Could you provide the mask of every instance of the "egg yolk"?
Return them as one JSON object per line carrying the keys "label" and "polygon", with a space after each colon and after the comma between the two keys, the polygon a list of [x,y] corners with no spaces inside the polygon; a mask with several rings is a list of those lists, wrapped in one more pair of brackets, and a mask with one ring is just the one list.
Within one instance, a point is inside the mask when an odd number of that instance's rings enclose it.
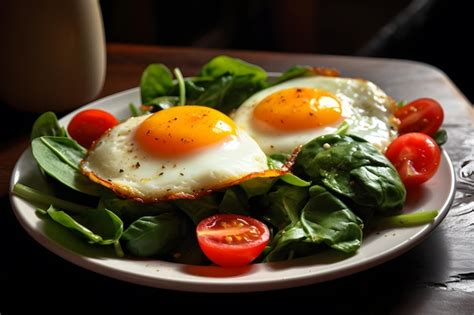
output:
{"label": "egg yolk", "polygon": [[340,118],[342,110],[340,102],[336,96],[326,91],[309,88],[289,88],[272,94],[263,99],[255,108],[253,112],[253,117],[257,120],[265,123],[276,129],[288,132],[310,129],[328,125],[334,123]]}
{"label": "egg yolk", "polygon": [[218,111],[208,107],[187,105],[174,107],[155,113],[148,118],[139,125],[135,135],[136,141],[148,152],[155,155],[171,157],[177,157],[185,155],[210,145],[218,143],[233,135],[236,135],[236,125],[229,117]]}

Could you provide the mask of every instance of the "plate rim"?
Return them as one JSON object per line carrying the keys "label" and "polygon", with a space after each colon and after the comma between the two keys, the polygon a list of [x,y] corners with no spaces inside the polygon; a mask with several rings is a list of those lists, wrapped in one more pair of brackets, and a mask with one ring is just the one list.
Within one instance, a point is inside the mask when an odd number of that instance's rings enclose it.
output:
{"label": "plate rim", "polygon": [[[293,277],[277,279],[267,279],[260,281],[242,281],[237,283],[220,281],[212,281],[204,282],[199,279],[195,281],[152,277],[152,273],[146,276],[139,273],[121,269],[111,266],[107,259],[97,259],[81,255],[49,238],[28,224],[23,218],[17,202],[22,199],[12,194],[13,187],[20,177],[20,161],[26,159],[32,146],[29,146],[22,154],[15,164],[10,180],[9,195],[12,208],[15,216],[21,225],[34,240],[54,254],[73,264],[102,275],[136,284],[158,288],[192,292],[253,292],[288,288],[318,283],[340,278],[369,269],[399,256],[413,248],[429,236],[432,232],[444,219],[448,213],[455,196],[456,177],[453,164],[446,150],[442,150],[444,159],[447,164],[450,177],[450,184],[448,196],[439,210],[438,215],[432,223],[421,226],[414,236],[376,255],[371,256],[363,261],[355,261],[337,268],[332,268],[311,274],[299,274]],[[73,115],[79,111],[99,105],[104,102],[109,102],[116,98],[139,92],[139,87],[134,87],[94,101],[71,112],[60,119],[61,123],[67,122]],[[184,265],[175,263],[152,260],[165,265]],[[258,270],[262,268],[261,264],[253,264],[251,268]],[[286,262],[275,263],[281,264]]]}

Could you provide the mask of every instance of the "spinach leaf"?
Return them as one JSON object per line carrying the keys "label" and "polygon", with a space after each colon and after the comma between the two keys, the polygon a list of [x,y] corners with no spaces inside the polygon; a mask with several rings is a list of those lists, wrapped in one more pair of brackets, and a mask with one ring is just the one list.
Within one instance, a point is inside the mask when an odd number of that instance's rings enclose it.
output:
{"label": "spinach leaf", "polygon": [[120,218],[110,211],[106,209],[102,210],[93,209],[74,215],[70,215],[63,211],[58,209],[51,205],[47,211],[47,213],[52,219],[58,223],[66,227],[79,233],[89,241],[89,243],[104,245],[108,245],[117,243],[121,236],[123,231],[123,224]]}
{"label": "spinach leaf", "polygon": [[224,213],[228,213],[244,215],[249,215],[249,206],[247,197],[245,192],[240,186],[234,186],[226,189],[223,197],[219,205],[219,212]]}
{"label": "spinach leaf", "polygon": [[276,153],[269,156],[267,156],[267,163],[270,169],[281,169],[289,158],[290,158],[290,154],[280,153]]}
{"label": "spinach leaf", "polygon": [[187,223],[185,219],[174,212],[168,212],[154,216],[145,216],[132,223],[123,233],[121,239],[124,243],[126,248],[132,255],[142,257],[153,257],[166,254],[174,248],[186,235]]}
{"label": "spinach leaf", "polygon": [[225,113],[227,113],[236,108],[246,99],[250,96],[268,85],[266,81],[268,75],[265,70],[257,66],[238,59],[225,56],[219,56],[214,58],[202,67],[199,77],[215,79],[212,83],[204,81],[202,86],[206,90],[197,97],[194,103],[209,106],[217,109]]}
{"label": "spinach leaf", "polygon": [[310,181],[306,181],[291,173],[286,173],[280,177],[281,180],[293,186],[302,187],[308,187],[312,184],[311,183]]}
{"label": "spinach leaf", "polygon": [[[50,207],[47,211],[40,209],[36,209],[42,213],[47,214],[56,222],[66,227],[79,233],[91,242],[103,245],[113,244],[118,256],[124,256],[119,241],[118,241],[123,230],[123,222],[119,217],[105,207],[103,202],[99,203],[99,208],[95,209],[51,196],[30,187],[17,183],[13,189],[13,193],[31,202]],[[59,209],[67,209],[67,212],[74,213],[71,215]],[[113,201],[111,205],[116,206]],[[140,210],[140,207],[135,208]]]}
{"label": "spinach leaf", "polygon": [[261,68],[238,59],[233,58],[226,56],[218,56],[213,59],[204,66],[198,76],[184,79],[180,74],[179,69],[175,69],[175,74],[177,78],[177,82],[173,82],[170,70],[161,64],[154,64],[147,67],[142,76],[141,83],[141,91],[142,103],[154,106],[154,110],[159,110],[168,108],[176,105],[193,104],[208,106],[227,113],[239,106],[243,101],[256,92],[267,86],[267,73]]}
{"label": "spinach leaf", "polygon": [[349,135],[345,136],[332,134],[319,137],[304,145],[296,160],[295,171],[298,175],[309,178],[315,183],[321,184],[336,193],[348,198],[353,202],[355,210],[360,210],[369,208],[382,214],[390,214],[400,210],[403,206],[406,196],[406,190],[397,172],[388,160],[374,147],[363,139]]}
{"label": "spinach leaf", "polygon": [[251,75],[241,75],[239,76],[234,76],[231,86],[228,89],[220,105],[216,109],[228,114],[234,109],[238,108],[244,101],[252,95],[266,86],[264,81],[253,81]]}
{"label": "spinach leaf", "polygon": [[123,222],[130,223],[144,216],[150,216],[157,215],[162,213],[171,212],[175,211],[175,207],[171,203],[165,202],[150,204],[145,204],[139,203],[135,201],[127,199],[121,199],[114,196],[109,196],[101,198],[101,203],[103,207],[112,211],[117,215],[122,218]]}
{"label": "spinach leaf", "polygon": [[266,221],[279,229],[282,229],[299,221],[300,213],[308,199],[308,189],[305,188],[287,185],[278,185],[275,190],[263,197],[263,202],[266,206],[262,205],[266,209],[261,213],[261,217]]}
{"label": "spinach leaf", "polygon": [[55,209],[53,206],[50,206],[46,213],[56,222],[62,225],[67,228],[77,231],[87,239],[88,239],[90,243],[98,243],[102,241],[102,237],[96,234],[86,227],[79,223],[75,220],[69,215],[63,211]]}
{"label": "spinach leaf", "polygon": [[42,114],[36,119],[33,125],[31,135],[31,140],[43,136],[48,136],[67,137],[67,134],[64,128],[59,125],[57,118],[54,112],[49,111]]}
{"label": "spinach leaf", "polygon": [[227,56],[222,55],[214,58],[202,67],[200,74],[200,76],[207,76],[216,78],[221,76],[225,74],[230,74],[234,76],[249,76],[251,82],[258,83],[263,83],[267,78],[267,72],[260,67],[246,62],[245,61]]}
{"label": "spinach leaf", "polygon": [[220,198],[215,194],[210,194],[212,195],[207,195],[195,200],[185,200],[187,199],[177,200],[173,201],[173,204],[181,210],[188,215],[196,226],[200,221],[217,213],[219,209]]}
{"label": "spinach leaf", "polygon": [[368,165],[354,169],[350,172],[351,177],[354,182],[351,193],[355,194],[350,198],[358,205],[376,208],[379,212],[388,214],[396,212],[402,208],[406,197],[406,191],[402,183],[398,182],[399,176],[397,172],[391,168],[383,166],[372,166]]}
{"label": "spinach leaf", "polygon": [[205,90],[205,88],[201,85],[203,84],[214,81],[214,79],[213,78],[203,77],[196,77],[192,78],[185,78],[184,81],[185,85],[186,97],[188,99],[194,100],[198,98]]}
{"label": "spinach leaf", "polygon": [[203,105],[215,108],[219,107],[223,102],[225,96],[228,90],[231,86],[233,82],[234,78],[232,75],[224,75],[214,80],[212,84],[208,85],[206,89],[193,103],[199,105]]}
{"label": "spinach leaf", "polygon": [[265,255],[264,262],[269,262],[290,260],[296,257],[308,256],[315,253],[324,247],[314,242],[309,238],[300,221],[296,222],[298,223],[288,225],[285,229],[279,231],[267,247],[264,252]]}
{"label": "spinach leaf", "polygon": [[243,101],[262,88],[263,84],[262,82],[253,82],[253,75],[244,75],[238,76],[227,73],[219,77],[215,78],[211,82],[207,81],[204,85],[205,89],[195,100],[191,100],[190,102],[211,107],[223,112],[228,113],[239,106]]}
{"label": "spinach leaf", "polygon": [[348,253],[355,252],[360,246],[362,238],[362,221],[356,216],[338,199],[321,186],[312,186],[309,190],[310,198],[302,210],[298,221],[292,223],[277,233],[266,250],[266,254],[265,261],[274,261],[291,259],[295,257],[311,255],[320,250],[326,245],[343,252]]}
{"label": "spinach leaf", "polygon": [[167,96],[169,92],[173,85],[173,81],[171,72],[165,65],[161,64],[150,64],[144,71],[141,77],[140,86],[141,100],[143,104],[148,104],[154,99],[161,96]]}
{"label": "spinach leaf", "polygon": [[[198,77],[184,79],[185,95],[188,104],[194,104],[206,106],[214,108],[223,112],[228,113],[237,107],[246,99],[262,87],[252,82],[250,75],[237,77],[230,74],[225,74],[217,78],[207,77],[202,78]],[[161,96],[149,101],[147,105],[152,105],[158,110],[165,109],[179,104],[180,97],[177,96],[180,92],[176,83],[167,96]]]}
{"label": "spinach leaf", "polygon": [[175,96],[162,96],[153,99],[149,101],[150,102],[146,105],[151,105],[155,108],[155,112],[160,110],[169,108],[178,105],[179,101],[179,97]]}
{"label": "spinach leaf", "polygon": [[[195,103],[195,101],[207,88],[211,84],[216,80],[212,77],[188,77],[184,78],[184,82],[186,95],[186,99],[191,100],[187,103]],[[173,86],[168,95],[173,95],[178,96],[180,87],[179,82],[175,82]]]}
{"label": "spinach leaf", "polygon": [[[270,169],[279,169],[283,168],[286,161],[290,158],[289,154],[278,153],[267,156],[267,162]],[[291,185],[301,187],[308,187],[312,184],[310,181],[306,181],[297,176],[292,173],[287,173],[279,177],[281,180]]]}
{"label": "spinach leaf", "polygon": [[355,215],[344,203],[330,193],[323,187],[315,185],[309,189],[310,199],[302,211],[301,216],[301,222],[308,235],[313,242],[323,242],[327,245],[333,248],[344,252],[351,253],[356,251],[360,247],[362,239],[362,220]]}
{"label": "spinach leaf", "polygon": [[436,133],[434,137],[434,139],[436,142],[440,147],[446,143],[448,139],[448,137],[447,133],[445,129],[439,129]]}
{"label": "spinach leaf", "polygon": [[281,83],[298,77],[314,75],[313,68],[309,66],[297,65],[296,65],[292,67],[283,72],[272,84],[272,85],[276,85]]}
{"label": "spinach leaf", "polygon": [[255,196],[262,195],[263,195],[269,192],[273,185],[278,179],[279,178],[268,178],[258,177],[245,181],[239,185],[245,192],[247,196],[247,198],[251,198]]}
{"label": "spinach leaf", "polygon": [[100,195],[101,187],[91,181],[79,171],[79,166],[80,162],[85,155],[86,150],[75,141],[69,138],[61,137],[41,136],[43,137],[35,138],[32,142],[32,152],[34,157],[39,165],[45,172],[65,185],[77,191],[87,194],[96,196]]}
{"label": "spinach leaf", "polygon": [[171,253],[170,260],[179,263],[183,264],[200,265],[208,265],[211,263],[200,248],[197,240],[196,233],[188,233],[185,239],[179,243],[175,249]]}
{"label": "spinach leaf", "polygon": [[129,105],[129,109],[132,117],[137,117],[145,114],[149,112],[145,110],[143,110],[135,105],[134,103],[130,102]]}

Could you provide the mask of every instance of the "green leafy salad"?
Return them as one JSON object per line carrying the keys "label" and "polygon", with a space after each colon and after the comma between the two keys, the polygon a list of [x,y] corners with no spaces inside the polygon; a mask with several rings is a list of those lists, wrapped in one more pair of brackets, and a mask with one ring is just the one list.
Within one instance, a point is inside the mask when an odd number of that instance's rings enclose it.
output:
{"label": "green leafy salad", "polygon": [[[400,214],[406,199],[406,182],[399,175],[400,169],[385,156],[380,149],[360,136],[351,133],[351,127],[342,122],[332,133],[315,136],[291,152],[274,152],[266,154],[266,169],[275,171],[274,176],[253,176],[230,185],[209,189],[194,195],[179,193],[163,200],[129,197],[126,190],[116,190],[105,180],[91,180],[83,170],[84,159],[88,156],[90,142],[84,142],[82,133],[61,127],[54,113],[46,112],[40,116],[34,124],[31,137],[32,154],[55,194],[48,194],[17,182],[12,193],[34,203],[41,218],[60,224],[93,246],[114,246],[117,256],[155,258],[179,263],[207,265],[215,262],[204,249],[200,237],[215,237],[214,241],[228,247],[235,244],[242,252],[264,232],[254,227],[245,226],[238,220],[221,222],[222,230],[196,230],[204,220],[222,215],[235,215],[239,218],[251,217],[263,223],[268,232],[268,238],[251,260],[258,262],[284,261],[330,249],[349,254],[356,252],[362,244],[364,232],[370,227],[405,226],[429,223],[437,216],[437,211],[425,211],[408,214]],[[128,104],[134,119],[180,106],[197,105],[210,107],[225,114],[230,114],[254,94],[298,78],[322,76],[321,72],[309,66],[294,66],[271,80],[263,68],[226,56],[218,56],[204,65],[198,75],[184,78],[178,68],[171,71],[163,64],[148,65],[141,78],[140,87],[141,105]],[[98,148],[97,140],[90,148]],[[120,168],[119,175],[127,171]]]}

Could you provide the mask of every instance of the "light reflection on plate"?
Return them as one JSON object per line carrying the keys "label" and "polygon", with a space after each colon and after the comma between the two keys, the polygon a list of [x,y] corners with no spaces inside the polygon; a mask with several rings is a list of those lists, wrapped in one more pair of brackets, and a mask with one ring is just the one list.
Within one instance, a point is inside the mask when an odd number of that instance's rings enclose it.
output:
{"label": "light reflection on plate", "polygon": [[[313,256],[286,262],[255,264],[240,268],[228,269],[212,266],[196,266],[179,264],[155,260],[116,258],[111,248],[91,246],[73,235],[62,227],[40,218],[36,213],[33,205],[15,196],[11,196],[11,201],[16,217],[30,235],[49,250],[69,261],[84,268],[118,279],[148,286],[187,291],[214,292],[242,292],[267,290],[291,287],[325,281],[341,277],[364,270],[391,259],[407,251],[427,237],[430,233],[444,218],[448,212],[454,196],[455,182],[453,167],[448,155],[444,152],[438,173],[415,194],[410,195],[403,212],[439,209],[439,214],[433,223],[415,227],[390,229],[366,235],[361,248],[352,256],[329,250]],[[82,108],[99,108],[109,111],[121,119],[129,116],[128,103],[140,104],[138,87],[102,99]],[[17,161],[11,180],[11,189],[17,181],[43,190],[47,186],[38,169],[29,149]],[[75,113],[75,111],[60,120],[61,124],[66,125]]]}

